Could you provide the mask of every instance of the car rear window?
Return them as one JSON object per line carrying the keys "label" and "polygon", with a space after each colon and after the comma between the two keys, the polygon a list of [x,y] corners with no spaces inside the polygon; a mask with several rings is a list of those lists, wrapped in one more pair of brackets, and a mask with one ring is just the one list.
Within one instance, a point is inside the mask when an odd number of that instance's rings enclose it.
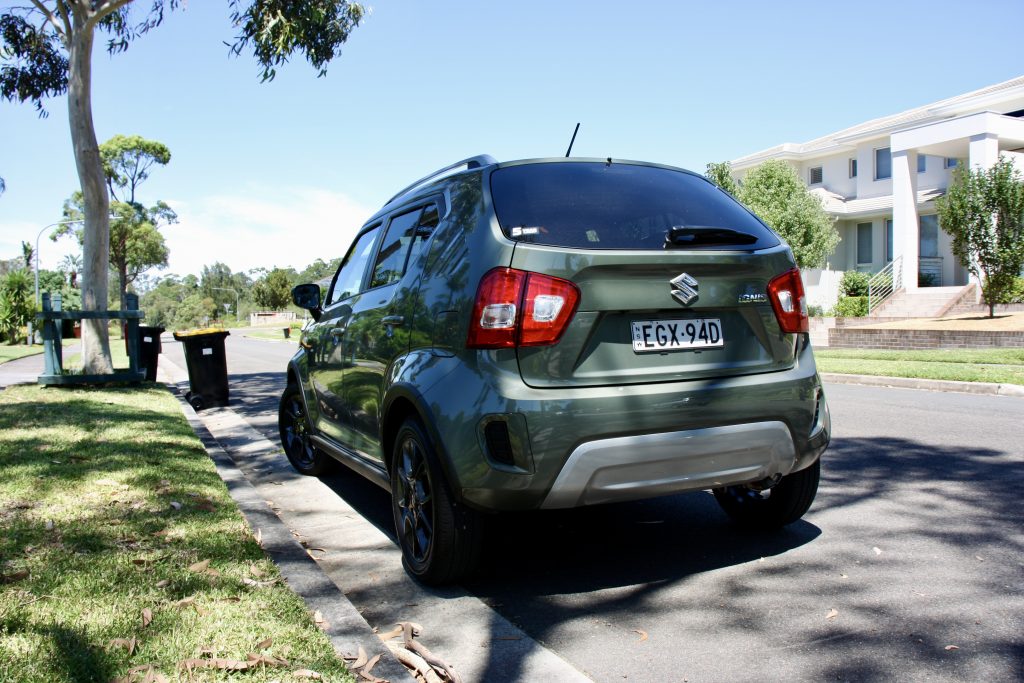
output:
{"label": "car rear window", "polygon": [[578,162],[554,163],[549,162],[509,166],[497,169],[491,175],[491,193],[499,223],[506,236],[518,241],[572,248],[597,249],[656,250],[676,248],[756,250],[775,246],[781,243],[775,234],[731,197],[701,177],[675,170],[624,163]]}

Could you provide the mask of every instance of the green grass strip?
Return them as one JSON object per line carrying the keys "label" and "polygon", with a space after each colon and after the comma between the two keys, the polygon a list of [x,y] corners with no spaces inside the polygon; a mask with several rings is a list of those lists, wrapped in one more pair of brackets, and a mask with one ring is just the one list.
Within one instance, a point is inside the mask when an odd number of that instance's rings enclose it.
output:
{"label": "green grass strip", "polygon": [[902,350],[838,349],[824,348],[815,350],[815,358],[820,359],[854,359],[888,361],[912,361],[978,364],[1024,365],[1024,349],[1005,348],[987,349],[953,349],[906,351]]}
{"label": "green grass strip", "polygon": [[[4,344],[0,346],[0,364],[13,360],[24,357],[43,353],[44,348],[42,344],[36,345],[8,345]],[[74,339],[65,339],[62,346],[66,347],[78,344],[80,340]]]}
{"label": "green grass strip", "polygon": [[904,360],[886,360],[824,356],[816,353],[816,360],[819,371],[830,373],[853,374],[944,380],[1017,384],[1024,385],[1024,366],[1016,365],[974,364],[965,362],[935,362]]}
{"label": "green grass strip", "polygon": [[[353,681],[298,596],[290,591],[252,534],[205,451],[180,412],[177,402],[162,388],[151,385],[128,389],[11,387],[0,395],[0,528],[0,682],[143,680],[150,670],[172,680],[262,682],[293,679],[292,671],[309,668],[330,681]],[[246,662],[250,655],[265,655],[265,663],[239,672],[202,665],[190,671],[181,662],[194,659]]]}

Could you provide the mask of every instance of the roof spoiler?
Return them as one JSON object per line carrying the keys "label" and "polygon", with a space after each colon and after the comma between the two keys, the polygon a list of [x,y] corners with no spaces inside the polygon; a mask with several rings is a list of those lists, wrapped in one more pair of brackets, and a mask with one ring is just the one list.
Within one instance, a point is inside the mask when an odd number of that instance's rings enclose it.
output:
{"label": "roof spoiler", "polygon": [[478,168],[489,165],[496,164],[498,161],[489,155],[484,154],[465,159],[452,164],[436,171],[421,178],[404,188],[389,199],[385,204],[386,206],[415,189],[435,178],[449,171],[465,166],[467,170]]}

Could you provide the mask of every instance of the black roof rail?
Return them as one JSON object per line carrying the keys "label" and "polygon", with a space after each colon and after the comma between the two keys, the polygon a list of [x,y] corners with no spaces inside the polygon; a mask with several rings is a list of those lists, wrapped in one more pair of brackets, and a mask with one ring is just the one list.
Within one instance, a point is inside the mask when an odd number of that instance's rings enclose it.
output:
{"label": "black roof rail", "polygon": [[459,161],[436,171],[421,178],[404,188],[389,199],[385,204],[386,206],[430,180],[447,172],[465,165],[467,170],[478,168],[497,163],[497,160],[489,155],[479,155]]}

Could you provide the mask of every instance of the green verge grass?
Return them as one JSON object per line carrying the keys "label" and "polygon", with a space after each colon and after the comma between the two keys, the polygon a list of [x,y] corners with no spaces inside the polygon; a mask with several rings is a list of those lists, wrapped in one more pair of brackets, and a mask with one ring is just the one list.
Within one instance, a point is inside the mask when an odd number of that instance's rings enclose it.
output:
{"label": "green verge grass", "polygon": [[[353,681],[298,596],[289,590],[243,519],[203,447],[180,412],[177,401],[159,386],[127,389],[45,389],[28,386],[11,387],[0,394],[0,456],[0,682],[149,680],[248,681],[294,680],[294,671],[311,670],[331,681]],[[236,669],[215,668],[225,662]]]}
{"label": "green verge grass", "polygon": [[[42,344],[36,345],[5,345],[0,345],[0,364],[13,360],[24,357],[43,353],[44,348]],[[67,339],[62,342],[65,348],[79,343],[78,339]]]}
{"label": "green verge grass", "polygon": [[818,369],[822,372],[961,381],[1003,383],[1024,385],[1024,349],[978,349],[909,351],[887,350],[831,349],[817,349],[815,353]]}

